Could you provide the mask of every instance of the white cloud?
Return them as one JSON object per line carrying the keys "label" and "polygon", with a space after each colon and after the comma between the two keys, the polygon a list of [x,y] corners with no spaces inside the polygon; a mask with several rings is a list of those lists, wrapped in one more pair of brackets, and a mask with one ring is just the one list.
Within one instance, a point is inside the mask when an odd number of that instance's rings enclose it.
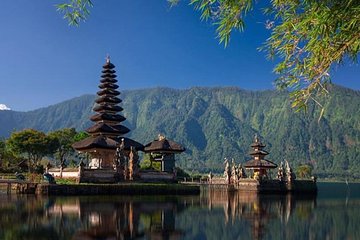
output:
{"label": "white cloud", "polygon": [[4,104],[0,104],[0,110],[12,110],[9,108]]}

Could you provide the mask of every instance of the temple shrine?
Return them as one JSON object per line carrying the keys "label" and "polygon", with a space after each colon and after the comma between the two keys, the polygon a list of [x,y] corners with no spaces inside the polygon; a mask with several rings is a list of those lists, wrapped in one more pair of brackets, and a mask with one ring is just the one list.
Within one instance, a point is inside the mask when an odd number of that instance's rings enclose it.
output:
{"label": "temple shrine", "polygon": [[[175,161],[175,153],[180,153],[186,150],[180,144],[162,137],[146,145],[145,150],[142,144],[129,138],[123,136],[131,131],[121,123],[127,119],[119,113],[124,110],[119,104],[123,101],[118,97],[120,94],[117,84],[115,66],[110,61],[109,56],[103,68],[98,92],[94,109],[95,114],[89,118],[95,124],[86,130],[90,135],[89,137],[72,145],[74,149],[81,153],[88,153],[91,157],[90,163],[86,166],[82,161],[79,168],[79,182],[91,182],[112,183],[124,180],[135,180],[139,179],[147,181],[160,180],[170,180],[172,181],[176,179]],[[140,172],[138,151],[144,151],[152,156],[152,160],[161,162],[161,171],[152,171]]]}
{"label": "temple shrine", "polygon": [[254,141],[255,142],[250,145],[254,149],[249,153],[252,157],[252,159],[244,163],[245,170],[246,169],[253,170],[253,178],[259,180],[266,178],[268,178],[268,170],[271,169],[277,168],[277,164],[263,158],[270,153],[262,149],[266,146],[259,140],[259,139],[257,135],[256,134]]}
{"label": "temple shrine", "polygon": [[126,118],[118,113],[124,110],[119,104],[123,101],[118,97],[120,94],[117,84],[115,66],[110,62],[110,58],[108,57],[103,68],[99,88],[101,90],[97,92],[96,104],[93,110],[96,114],[90,117],[90,118],[95,124],[86,130],[91,136],[73,144],[73,148],[80,152],[90,154],[91,160],[89,165],[80,178],[80,182],[115,182],[120,178],[124,178],[124,173],[116,169],[115,154],[117,148],[122,144],[125,157],[129,157],[130,151],[132,148],[136,151],[143,150],[143,145],[131,139],[124,137],[130,130],[121,124]]}
{"label": "temple shrine", "polygon": [[179,144],[171,140],[165,138],[167,137],[160,135],[159,134],[158,139],[157,139],[145,145],[144,152],[150,154],[150,161],[157,161],[161,163],[161,171],[166,172],[173,172],[175,167],[175,155],[176,153],[180,153],[185,151],[185,148]]}

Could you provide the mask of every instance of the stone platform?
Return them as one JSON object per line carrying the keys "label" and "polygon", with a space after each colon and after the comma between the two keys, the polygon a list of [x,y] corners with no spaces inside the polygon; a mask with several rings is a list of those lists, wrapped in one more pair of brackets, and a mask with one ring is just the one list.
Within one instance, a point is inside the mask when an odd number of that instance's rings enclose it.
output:
{"label": "stone platform", "polygon": [[309,180],[295,180],[289,183],[289,182],[277,180],[262,180],[261,182],[254,179],[244,178],[235,183],[230,184],[226,184],[225,179],[213,179],[211,183],[202,186],[208,187],[212,189],[225,189],[229,191],[241,191],[245,192],[268,193],[280,193],[278,194],[287,193],[300,193],[317,194],[317,186],[315,181]]}

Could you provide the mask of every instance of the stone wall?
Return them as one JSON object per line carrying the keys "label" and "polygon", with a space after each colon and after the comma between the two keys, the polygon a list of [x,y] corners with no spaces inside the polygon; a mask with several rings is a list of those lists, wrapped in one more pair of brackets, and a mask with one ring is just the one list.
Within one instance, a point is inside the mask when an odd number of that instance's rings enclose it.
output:
{"label": "stone wall", "polygon": [[112,169],[83,169],[79,180],[80,183],[115,183],[120,181],[120,177],[119,173]]}
{"label": "stone wall", "polygon": [[146,182],[160,182],[164,181],[167,182],[171,182],[176,181],[176,178],[174,174],[172,173],[163,172],[153,171],[147,171],[145,170],[140,172],[140,180]]}
{"label": "stone wall", "polygon": [[53,168],[48,170],[48,173],[52,175],[56,178],[78,178],[79,176],[78,172],[78,168],[66,168],[61,171],[60,170],[59,168]]}

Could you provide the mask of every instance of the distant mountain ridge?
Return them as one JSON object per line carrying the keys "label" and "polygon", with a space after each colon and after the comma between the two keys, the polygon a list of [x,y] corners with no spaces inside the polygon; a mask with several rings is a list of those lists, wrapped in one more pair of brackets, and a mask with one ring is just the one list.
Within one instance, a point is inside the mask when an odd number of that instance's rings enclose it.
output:
{"label": "distant mountain ridge", "polygon": [[[311,163],[318,175],[344,177],[360,177],[360,91],[334,86],[326,102],[326,111],[324,116],[318,123],[319,109],[310,106],[307,113],[294,113],[290,106],[287,93],[269,90],[265,91],[248,91],[233,87],[217,88],[209,88],[197,87],[184,90],[179,90],[167,88],[159,88],[125,91],[119,97],[124,100],[121,105],[124,109],[123,114],[127,119],[124,124],[132,130],[128,135],[139,142],[146,143],[152,140],[160,133],[183,144],[187,149],[186,154],[179,155],[179,164],[189,170],[193,169],[203,171],[222,171],[223,157],[234,158],[236,162],[243,162],[249,158],[250,145],[255,134],[259,134],[267,146],[266,150],[270,152],[269,159],[277,163],[285,159],[289,160],[295,165],[302,163]],[[82,131],[91,125],[89,118],[92,113],[95,95],[84,95],[58,104],[28,112],[0,111],[0,136],[8,137],[13,130],[20,130],[26,128],[33,128],[46,132],[67,127],[72,127]]]}

